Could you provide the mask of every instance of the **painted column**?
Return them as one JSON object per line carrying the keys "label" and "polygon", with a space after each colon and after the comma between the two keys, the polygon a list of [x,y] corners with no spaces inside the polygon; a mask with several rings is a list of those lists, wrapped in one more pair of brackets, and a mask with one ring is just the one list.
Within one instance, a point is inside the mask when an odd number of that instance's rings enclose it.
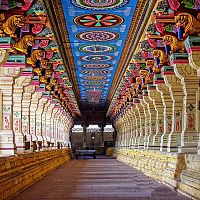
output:
{"label": "painted column", "polygon": [[197,71],[189,65],[188,60],[188,55],[184,53],[175,53],[170,56],[170,61],[174,68],[174,71],[177,77],[181,80],[181,84],[185,95],[184,94],[183,111],[183,125],[182,123],[183,129],[181,135],[181,147],[179,148],[179,152],[197,152],[198,140],[199,136],[198,135],[199,124],[197,115],[198,113],[198,101],[197,101],[199,97],[198,91],[199,85],[199,77],[197,77]]}
{"label": "painted column", "polygon": [[27,151],[33,152],[32,136],[30,132],[30,107],[32,94],[35,92],[35,86],[30,85],[25,87],[24,88],[22,103],[22,132],[25,137],[25,148],[27,144]]}
{"label": "painted column", "polygon": [[53,149],[56,149],[57,147],[57,140],[56,135],[57,131],[56,133],[57,124],[56,126],[57,121],[57,117],[58,109],[55,107],[53,111],[53,113],[52,120],[53,118],[52,125],[53,125],[52,128],[52,133],[51,142],[53,145]]}
{"label": "painted column", "polygon": [[47,110],[46,115],[46,140],[48,144],[48,147],[52,146],[50,145],[51,141],[52,133],[52,123],[53,119],[52,121],[53,112],[55,105],[55,103],[54,105],[50,99],[50,105]]}
{"label": "painted column", "polygon": [[0,117],[1,121],[0,122],[0,154],[3,155],[12,155],[14,154],[16,149],[13,128],[13,91],[14,77],[16,77],[20,72],[20,68],[6,68],[0,67],[0,102],[1,100],[0,109]]}
{"label": "painted column", "polygon": [[173,111],[174,103],[170,95],[169,88],[166,84],[162,83],[161,84],[157,84],[157,90],[161,93],[161,97],[163,101],[164,109],[164,131],[162,136],[161,137],[161,146],[160,151],[167,151],[168,138],[170,134],[171,134],[174,129],[174,124],[172,124],[173,116]]}
{"label": "painted column", "polygon": [[156,110],[152,100],[150,100],[149,96],[143,96],[143,100],[147,105],[149,113],[149,132],[150,130],[147,140],[147,149],[148,149],[153,146],[153,139],[154,137],[157,133],[157,110]]}
{"label": "painted column", "polygon": [[148,87],[148,89],[150,100],[152,100],[154,104],[155,108],[156,112],[157,110],[156,127],[156,133],[153,138],[153,144],[151,148],[150,149],[156,150],[160,150],[161,137],[164,131],[164,110],[163,103],[161,98],[161,94],[156,90],[155,86],[153,86],[149,84]]}
{"label": "painted column", "polygon": [[42,114],[42,121],[41,132],[43,140],[43,148],[48,148],[47,132],[47,122],[46,117],[48,109],[48,106],[49,108],[51,102],[50,101],[49,99],[45,97],[42,98],[44,99],[46,98],[46,104],[45,102]]}
{"label": "painted column", "polygon": [[148,105],[144,100],[144,98],[140,100],[141,102],[142,108],[143,106],[144,114],[144,118],[145,122],[143,123],[145,123],[144,128],[145,129],[144,134],[145,134],[144,137],[144,149],[147,149],[148,141],[148,137],[151,133],[151,129],[149,123],[150,125],[150,114],[149,110]]}
{"label": "painted column", "polygon": [[[24,116],[22,117],[22,102],[23,88],[29,84],[31,80],[31,77],[20,76],[19,78],[15,79],[15,82],[13,90],[13,127],[15,138],[16,148],[16,152],[19,153],[23,153],[25,150],[25,135],[23,134],[22,127],[22,120],[27,121],[28,121],[28,118]],[[26,127],[27,129],[23,131],[26,132],[28,131],[28,127]],[[25,128],[24,126],[23,128]]]}
{"label": "painted column", "polygon": [[[197,70],[197,76],[200,77],[200,44],[199,46],[200,41],[200,37],[198,36],[188,36],[186,40],[185,41],[185,46],[188,53],[189,57],[188,56],[190,66],[195,69]],[[197,112],[198,117],[197,118],[197,124],[200,120],[200,108]],[[199,136],[198,149],[198,153],[200,156],[200,138]],[[198,97],[198,101],[200,101],[200,86],[198,89],[199,96]],[[200,126],[197,126],[198,130],[197,130],[200,136]]]}
{"label": "painted column", "polygon": [[34,151],[38,149],[37,145],[38,137],[37,139],[36,128],[36,112],[38,108],[38,104],[40,99],[42,96],[42,92],[38,92],[36,91],[32,96],[30,110],[30,133],[32,137],[33,145],[33,151]]}
{"label": "painted column", "polygon": [[141,101],[140,99],[140,103],[136,104],[136,107],[138,111],[139,117],[139,122],[140,126],[139,130],[140,132],[139,131],[138,144],[138,148],[140,149],[144,149],[144,145],[145,131],[145,114],[143,104],[142,105]]}
{"label": "painted column", "polygon": [[169,72],[170,68],[172,70],[171,73],[163,72],[163,76],[166,84],[169,88],[170,94],[173,101],[174,102],[172,106],[173,111],[172,120],[172,128],[171,132],[168,137],[168,141],[167,150],[169,152],[177,152],[178,150],[178,146],[181,146],[181,142],[182,122],[182,116],[184,97],[184,92],[181,84],[181,80],[173,74],[172,73],[174,73],[174,70],[172,66],[164,66],[163,71],[166,67],[167,68]]}

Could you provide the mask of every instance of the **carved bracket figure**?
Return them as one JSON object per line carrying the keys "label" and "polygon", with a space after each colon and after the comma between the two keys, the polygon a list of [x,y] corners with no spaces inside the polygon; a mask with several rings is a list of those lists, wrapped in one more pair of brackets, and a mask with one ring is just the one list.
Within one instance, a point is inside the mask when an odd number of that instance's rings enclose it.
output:
{"label": "carved bracket figure", "polygon": [[18,51],[19,51],[25,54],[28,54],[28,48],[29,46],[33,46],[35,42],[35,36],[31,35],[25,35],[22,39],[17,42],[13,44],[13,48],[17,50]]}
{"label": "carved bracket figure", "polygon": [[180,13],[175,17],[176,25],[178,28],[178,38],[181,39],[187,37],[189,35],[197,34],[200,35],[200,12],[197,16],[197,19],[192,15],[188,13]]}
{"label": "carved bracket figure", "polygon": [[184,52],[186,51],[184,42],[183,41],[179,41],[175,36],[169,35],[165,35],[163,38],[163,42],[165,46],[166,54],[168,55],[175,52]]}
{"label": "carved bracket figure", "polygon": [[17,38],[16,29],[23,26],[24,24],[24,16],[22,15],[15,15],[11,16],[5,20],[5,18],[4,14],[1,14],[0,17],[0,21],[3,22],[0,26],[0,37],[6,36],[4,35],[7,34],[11,37]]}

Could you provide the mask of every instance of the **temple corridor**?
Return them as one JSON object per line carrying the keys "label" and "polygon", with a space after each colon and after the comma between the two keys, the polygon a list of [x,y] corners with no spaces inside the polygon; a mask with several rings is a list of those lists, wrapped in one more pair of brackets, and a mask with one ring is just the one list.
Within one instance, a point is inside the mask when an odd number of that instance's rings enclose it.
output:
{"label": "temple corridor", "polygon": [[129,166],[114,159],[100,159],[89,159],[73,160],[63,165],[43,178],[43,179],[36,183],[26,190],[12,199],[13,200],[83,200],[190,200],[190,198],[186,197],[165,185],[157,182],[151,178],[149,178],[137,170]]}
{"label": "temple corridor", "polygon": [[[87,200],[104,199],[123,200],[127,199],[140,200],[185,200],[189,198],[193,200],[200,200],[200,0],[0,0],[0,200],[18,199],[22,200],[43,199],[83,199]],[[97,159],[101,156],[109,156],[113,159]],[[74,160],[82,156],[90,159]],[[179,195],[176,191],[186,196]]]}

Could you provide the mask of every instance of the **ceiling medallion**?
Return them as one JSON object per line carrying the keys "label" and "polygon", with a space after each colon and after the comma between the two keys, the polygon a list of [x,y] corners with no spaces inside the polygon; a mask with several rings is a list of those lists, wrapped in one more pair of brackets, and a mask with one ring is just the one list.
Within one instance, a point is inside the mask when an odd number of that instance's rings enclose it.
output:
{"label": "ceiling medallion", "polygon": [[88,55],[90,56],[85,56],[81,57],[81,60],[86,61],[94,61],[92,62],[106,61],[113,60],[113,57],[112,56],[104,55]]}
{"label": "ceiling medallion", "polygon": [[110,64],[84,64],[83,67],[86,68],[91,68],[96,69],[107,68],[111,67]]}
{"label": "ceiling medallion", "polygon": [[87,95],[101,95],[102,93],[102,91],[86,91]]}
{"label": "ceiling medallion", "polygon": [[88,80],[97,81],[106,80],[108,78],[104,76],[87,76],[83,78],[86,80]]}
{"label": "ceiling medallion", "polygon": [[74,23],[80,26],[85,26],[91,28],[104,28],[111,27],[119,25],[124,21],[123,18],[117,15],[109,14],[87,14],[78,16],[74,19]]}
{"label": "ceiling medallion", "polygon": [[118,38],[119,38],[119,34],[117,33],[112,32],[108,31],[100,31],[96,30],[98,31],[89,31],[80,33],[75,36],[78,38],[78,39],[92,42],[102,42],[114,40]]}
{"label": "ceiling medallion", "polygon": [[106,84],[108,82],[104,81],[84,81],[83,84],[93,85],[97,85]]}
{"label": "ceiling medallion", "polygon": [[[87,93],[93,91],[94,91],[94,90],[88,89],[86,89],[85,92]],[[103,90],[101,89],[97,89],[99,90],[95,90],[96,92],[101,92],[102,94]]]}
{"label": "ceiling medallion", "polygon": [[103,85],[84,85],[83,87],[87,89],[95,89],[93,88],[98,89],[103,89],[107,86]]}
{"label": "ceiling medallion", "polygon": [[81,73],[85,75],[89,74],[98,75],[104,74],[105,75],[109,74],[111,72],[108,70],[83,70]]}
{"label": "ceiling medallion", "polygon": [[99,10],[105,10],[117,8],[124,6],[130,1],[128,0],[71,0],[71,3],[76,6],[84,9]]}
{"label": "ceiling medallion", "polygon": [[79,47],[79,50],[83,52],[90,52],[95,53],[108,52],[112,52],[116,50],[116,47],[111,45],[101,45],[97,44],[95,45],[86,45]]}

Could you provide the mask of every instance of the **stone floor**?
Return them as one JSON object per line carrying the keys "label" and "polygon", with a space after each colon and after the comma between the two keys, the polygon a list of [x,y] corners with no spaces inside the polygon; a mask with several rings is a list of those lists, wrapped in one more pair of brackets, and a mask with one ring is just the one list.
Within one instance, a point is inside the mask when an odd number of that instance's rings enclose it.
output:
{"label": "stone floor", "polygon": [[188,200],[190,199],[178,193],[172,189],[149,178],[138,171],[137,170],[114,159],[80,159],[78,160],[72,160],[46,176],[41,180],[14,198],[12,200],[84,200]]}

